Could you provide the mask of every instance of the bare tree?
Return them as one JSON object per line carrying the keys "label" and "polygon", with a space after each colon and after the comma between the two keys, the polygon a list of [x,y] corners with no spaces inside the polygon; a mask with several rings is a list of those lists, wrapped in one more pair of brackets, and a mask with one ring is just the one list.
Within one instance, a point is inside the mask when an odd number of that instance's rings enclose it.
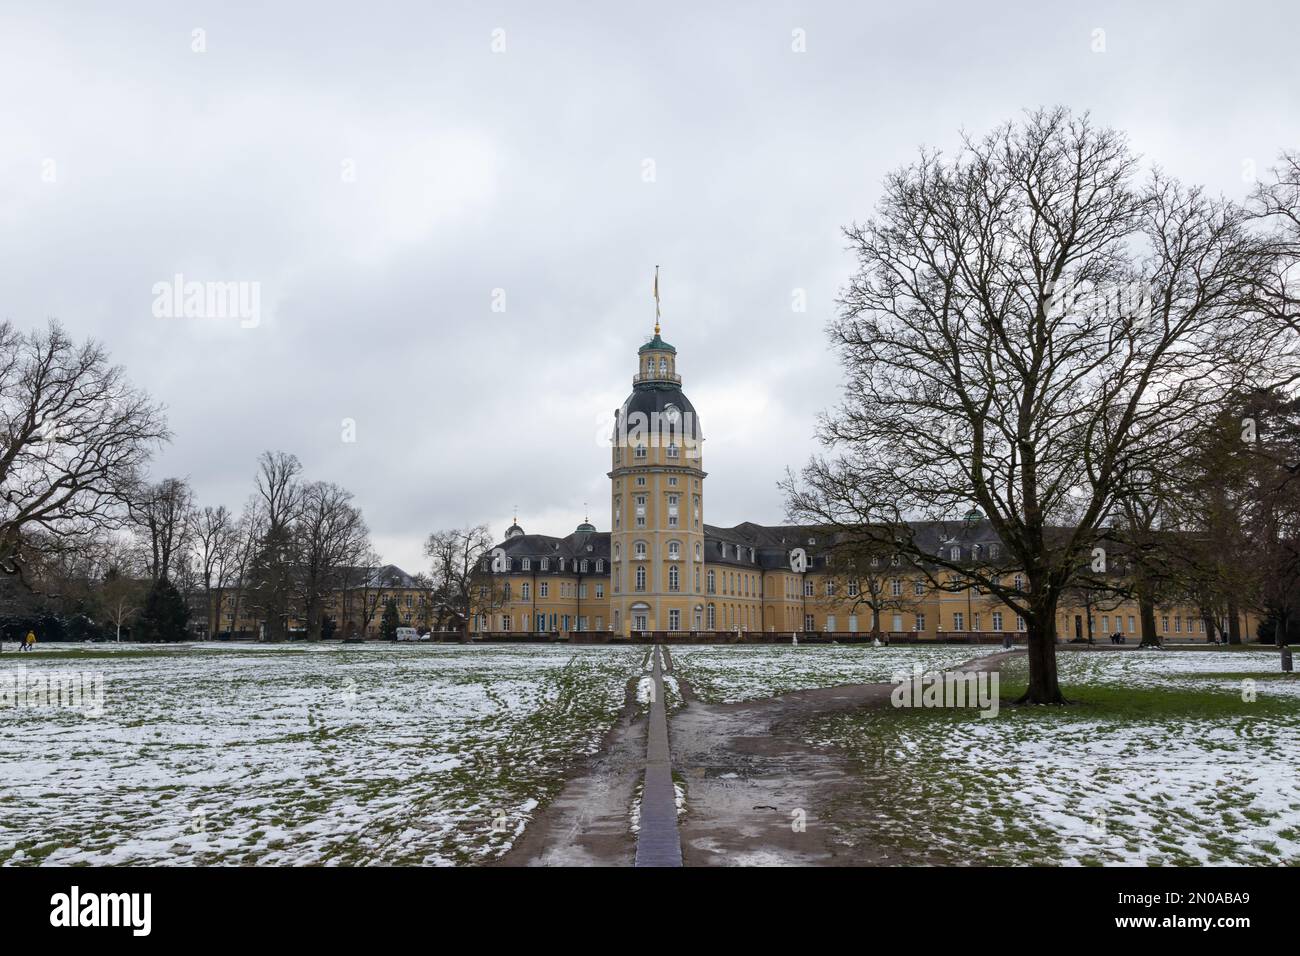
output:
{"label": "bare tree", "polygon": [[259,469],[256,481],[256,494],[262,518],[263,536],[250,569],[251,587],[246,597],[262,616],[267,640],[280,640],[287,636],[289,619],[293,611],[291,604],[297,586],[295,566],[298,558],[292,524],[298,518],[302,502],[303,486],[299,478],[302,468],[296,456],[282,452],[265,451],[259,458]]}
{"label": "bare tree", "polygon": [[154,484],[140,482],[128,497],[128,505],[132,524],[139,530],[143,541],[147,543],[146,570],[153,581],[170,578],[174,559],[188,548],[193,506],[193,493],[187,481],[179,478],[169,478]]}
{"label": "bare tree", "polygon": [[328,482],[311,482],[304,486],[295,529],[301,556],[301,579],[308,640],[320,640],[325,603],[331,594],[337,593],[345,580],[345,569],[354,566],[370,549],[369,533],[360,511],[352,502],[352,494],[339,486]]}
{"label": "bare tree", "polygon": [[[835,456],[816,459],[786,484],[791,515],[853,535],[892,538],[907,553],[955,573],[1001,600],[1027,621],[1030,673],[1024,702],[1061,703],[1055,653],[1057,601],[1104,542],[1126,475],[1168,452],[1155,438],[1181,429],[1248,381],[1276,377],[1295,357],[1284,326],[1260,317],[1260,292],[1283,264],[1280,246],[1263,238],[1247,211],[1154,173],[1142,183],[1123,136],[1059,109],[1033,112],[978,141],[968,138],[952,160],[931,151],[888,177],[876,218],[846,231],[860,268],[841,298],[841,313],[830,329],[848,378],[842,407],[822,418],[821,438]],[[926,551],[908,529],[914,519],[954,520],[973,505],[985,514],[1027,587],[1011,588],[1004,575]]]}
{"label": "bare tree", "polygon": [[215,507],[207,506],[194,514],[192,525],[192,537],[199,574],[205,596],[206,624],[209,639],[215,638],[220,626],[220,611],[228,568],[232,560],[236,543],[236,530],[229,510],[224,505]]}
{"label": "bare tree", "polygon": [[161,410],[141,391],[130,385],[120,367],[111,365],[103,348],[93,340],[77,345],[55,321],[44,330],[21,334],[8,321],[0,323],[0,573],[20,574],[28,557],[23,551],[30,532],[42,531],[59,543],[92,536],[121,523],[125,496],[155,448],[169,437]]}
{"label": "bare tree", "polygon": [[432,564],[432,584],[440,612],[440,621],[454,623],[467,640],[473,613],[487,613],[502,603],[502,590],[484,570],[483,565],[494,543],[487,525],[459,529],[453,529],[431,533],[426,542],[425,551]]}
{"label": "bare tree", "polygon": [[229,559],[221,568],[223,572],[222,588],[231,587],[233,594],[230,618],[232,636],[238,624],[241,610],[246,602],[248,589],[253,586],[252,573],[253,564],[265,534],[265,521],[255,497],[250,499],[232,530],[229,548]]}

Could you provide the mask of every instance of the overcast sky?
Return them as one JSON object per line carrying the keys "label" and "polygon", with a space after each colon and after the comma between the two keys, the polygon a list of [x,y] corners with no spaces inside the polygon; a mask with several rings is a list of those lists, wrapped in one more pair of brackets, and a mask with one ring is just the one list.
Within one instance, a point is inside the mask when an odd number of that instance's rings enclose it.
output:
{"label": "overcast sky", "polygon": [[[356,493],[383,557],[413,572],[425,568],[420,544],[430,530],[484,521],[501,534],[516,503],[526,531],[565,535],[582,519],[585,500],[599,529],[610,526],[605,422],[630,389],[636,349],[652,331],[652,267],[660,263],[664,329],[705,432],[706,520],[719,525],[784,519],[776,480],[811,454],[817,413],[835,402],[841,375],[822,332],[850,267],[839,229],[870,215],[883,174],[926,145],[954,148],[962,128],[978,134],[1032,106],[1064,104],[1128,132],[1137,151],[1175,175],[1241,198],[1251,163],[1262,172],[1283,147],[1300,147],[1300,16],[1294,3],[1136,4],[810,3],[733,4],[737,13],[703,12],[697,4],[205,3],[21,4],[0,0],[0,315],[28,328],[56,316],[76,337],[95,336],[167,410],[176,439],[155,462],[155,476],[188,475],[202,503],[240,507],[252,489],[256,455],[270,447],[298,454],[308,477],[336,481]],[[180,273],[189,281],[258,283],[259,319],[155,317],[155,285]],[[355,442],[344,441],[344,419],[355,421]]]}

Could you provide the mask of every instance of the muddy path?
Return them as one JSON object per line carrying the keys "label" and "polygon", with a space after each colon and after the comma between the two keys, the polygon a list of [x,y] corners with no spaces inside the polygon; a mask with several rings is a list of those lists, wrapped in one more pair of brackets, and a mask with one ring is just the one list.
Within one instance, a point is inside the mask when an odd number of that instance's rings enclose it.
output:
{"label": "muddy path", "polygon": [[[683,865],[887,865],[900,862],[875,847],[837,844],[822,815],[827,807],[845,805],[844,795],[869,794],[870,786],[838,750],[813,745],[800,732],[809,720],[864,707],[887,706],[893,685],[886,683],[847,685],[794,692],[772,698],[729,704],[710,704],[697,700],[687,680],[673,673],[671,651],[662,648],[662,671],[675,679],[684,706],[667,716],[672,775],[686,789],[686,812],[678,821]],[[536,818],[499,865],[633,865],[637,838],[631,829],[629,813],[646,768],[647,720],[635,697],[639,677],[629,682],[624,715],[607,736],[603,747],[572,775],[559,797]],[[994,671],[1021,649],[967,661],[957,671]],[[654,654],[648,654],[645,665],[648,675]],[[864,798],[862,813],[870,812]]]}

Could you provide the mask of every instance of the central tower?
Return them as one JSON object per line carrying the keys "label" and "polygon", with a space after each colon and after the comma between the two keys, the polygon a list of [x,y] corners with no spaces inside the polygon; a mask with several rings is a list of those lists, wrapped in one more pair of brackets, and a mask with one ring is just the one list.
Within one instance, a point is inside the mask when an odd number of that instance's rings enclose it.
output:
{"label": "central tower", "polygon": [[702,437],[698,416],[681,389],[681,380],[676,369],[677,350],[662,338],[657,320],[652,338],[638,349],[632,392],[615,414],[611,473],[611,607],[613,631],[625,634],[637,631],[683,631],[703,629],[702,577],[704,563]]}

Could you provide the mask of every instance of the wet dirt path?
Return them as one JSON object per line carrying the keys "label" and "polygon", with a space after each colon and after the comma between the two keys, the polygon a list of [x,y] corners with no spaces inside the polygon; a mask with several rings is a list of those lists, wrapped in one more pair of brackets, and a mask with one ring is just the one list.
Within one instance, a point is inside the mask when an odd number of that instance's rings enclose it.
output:
{"label": "wet dirt path", "polygon": [[[669,757],[656,773],[660,778],[674,771],[686,786],[686,814],[673,817],[683,865],[867,865],[896,863],[875,847],[838,845],[819,812],[846,791],[864,786],[838,751],[813,745],[801,738],[799,728],[810,718],[863,707],[887,706],[893,685],[887,683],[847,685],[795,692],[773,698],[734,704],[707,704],[696,699],[687,680],[673,675],[685,706],[665,718]],[[558,799],[536,818],[513,849],[498,862],[502,865],[634,865],[639,847],[628,817],[640,783],[648,783],[647,731],[652,725],[637,705],[637,678],[629,683],[624,714],[599,751],[568,783]],[[652,647],[644,666],[655,679],[655,702],[664,707],[662,673],[673,673],[671,652],[662,647],[662,667]],[[973,659],[956,669],[964,671],[996,670],[1019,650]],[[672,777],[667,775],[666,794],[672,794]]]}

